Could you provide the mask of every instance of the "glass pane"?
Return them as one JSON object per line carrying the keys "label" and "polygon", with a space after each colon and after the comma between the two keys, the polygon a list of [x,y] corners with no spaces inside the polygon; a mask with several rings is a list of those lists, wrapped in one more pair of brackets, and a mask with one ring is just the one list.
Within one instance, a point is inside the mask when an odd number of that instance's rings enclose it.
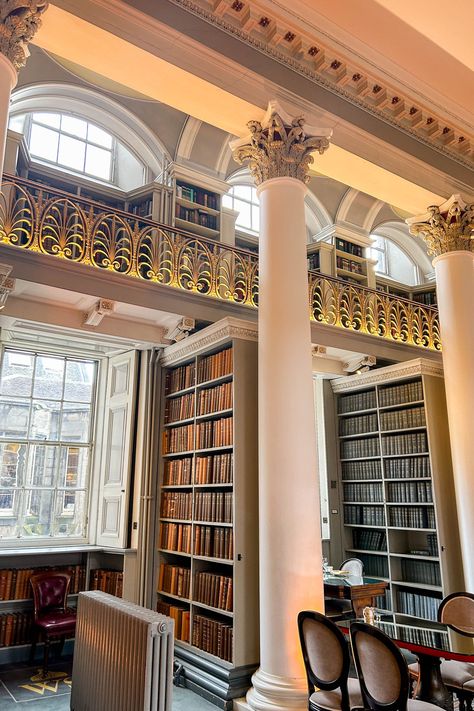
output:
{"label": "glass pane", "polygon": [[252,229],[257,232],[259,231],[259,230],[260,209],[259,205],[252,205]]}
{"label": "glass pane", "polygon": [[55,131],[35,124],[32,124],[30,138],[30,142],[29,146],[30,152],[33,156],[54,162],[57,162],[59,134]]}
{"label": "glass pane", "polygon": [[30,407],[29,401],[14,400],[7,398],[0,398],[0,437],[17,438],[25,439],[27,435]]}
{"label": "glass pane", "polygon": [[66,371],[64,393],[64,400],[73,400],[76,402],[90,402],[92,397],[92,391],[95,375],[95,364],[90,362],[78,361],[66,361]]}
{"label": "glass pane", "polygon": [[63,135],[61,135],[60,138],[58,158],[58,163],[66,167],[83,172],[84,170],[85,143],[80,140]]}
{"label": "glass pane", "polygon": [[26,396],[31,395],[33,369],[34,363],[34,356],[26,353],[20,353],[6,350],[4,355],[1,378],[0,391],[3,395]]}
{"label": "glass pane", "polygon": [[64,359],[47,356],[37,356],[35,372],[35,379],[33,396],[37,398],[42,398],[61,399],[63,388],[64,366]]}
{"label": "glass pane", "polygon": [[0,488],[22,486],[25,480],[25,472],[27,448],[26,444],[14,443],[5,443],[0,445]]}
{"label": "glass pane", "polygon": [[86,536],[87,493],[83,491],[58,490],[56,500],[56,504],[53,525],[53,535],[58,536]]}
{"label": "glass pane", "polygon": [[82,447],[61,447],[60,468],[58,482],[58,486],[69,488],[85,488],[88,480],[88,472],[89,452],[88,448]]}
{"label": "glass pane", "polygon": [[28,471],[28,486],[43,487],[54,487],[56,484],[56,477],[59,454],[59,447],[55,446],[35,445],[31,447]]}
{"label": "glass pane", "polygon": [[32,117],[33,121],[58,129],[60,128],[61,115],[56,113],[39,112],[37,113],[33,113]]}
{"label": "glass pane", "polygon": [[0,538],[17,538],[19,534],[18,521],[18,516],[20,497],[20,493],[11,489],[0,489]]}
{"label": "glass pane", "polygon": [[81,138],[85,139],[87,135],[87,122],[83,120],[70,116],[66,115],[62,115],[61,131],[72,135]]}
{"label": "glass pane", "polygon": [[231,196],[232,195],[226,194],[222,196],[222,205],[225,207],[231,208],[232,210],[233,204],[233,200]]}
{"label": "glass pane", "polygon": [[20,133],[24,133],[24,126],[26,115],[24,114],[11,117],[9,123],[9,128],[14,131]]}
{"label": "glass pane", "polygon": [[252,197],[252,191],[251,186],[241,185],[234,185],[234,196],[250,201]]}
{"label": "glass pane", "polygon": [[87,140],[109,149],[112,147],[112,136],[103,130],[96,126],[89,124],[88,131]]}
{"label": "glass pane", "polygon": [[51,490],[43,490],[27,489],[24,491],[25,501],[25,511],[21,525],[21,536],[26,537],[33,537],[46,536],[50,535],[51,529],[51,520],[53,512],[54,500],[54,492]]}
{"label": "glass pane", "polygon": [[88,145],[86,157],[85,172],[95,176],[106,180],[110,179],[111,165],[111,152],[107,150],[90,145]]}
{"label": "glass pane", "polygon": [[89,437],[90,413],[90,408],[89,404],[71,403],[64,402],[63,407],[62,421],[60,438],[62,441],[83,442],[89,442]]}
{"label": "glass pane", "polygon": [[32,402],[32,414],[30,428],[30,438],[36,440],[49,440],[54,441],[58,440],[60,415],[60,402],[41,400]]}
{"label": "glass pane", "polygon": [[251,229],[251,204],[236,199],[234,202],[234,210],[238,211],[239,215],[236,221],[236,225],[249,229]]}

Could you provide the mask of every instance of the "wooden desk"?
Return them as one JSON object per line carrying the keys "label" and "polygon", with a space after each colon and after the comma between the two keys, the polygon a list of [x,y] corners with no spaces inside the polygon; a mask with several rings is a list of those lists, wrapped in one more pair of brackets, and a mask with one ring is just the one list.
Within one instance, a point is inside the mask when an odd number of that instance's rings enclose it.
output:
{"label": "wooden desk", "polygon": [[348,576],[344,577],[324,575],[324,591],[325,597],[342,600],[343,599],[350,600],[357,618],[363,617],[362,611],[365,606],[375,606],[375,598],[385,593],[388,583],[385,581],[370,577]]}

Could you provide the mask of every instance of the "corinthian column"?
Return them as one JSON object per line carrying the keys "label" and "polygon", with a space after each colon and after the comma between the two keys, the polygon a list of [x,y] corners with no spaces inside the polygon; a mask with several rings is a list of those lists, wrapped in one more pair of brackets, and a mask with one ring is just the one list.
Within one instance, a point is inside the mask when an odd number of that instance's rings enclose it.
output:
{"label": "corinthian column", "polygon": [[472,551],[474,536],[474,438],[473,431],[474,407],[474,205],[466,205],[459,195],[455,195],[441,205],[429,207],[427,213],[407,220],[412,234],[421,236],[427,244],[429,253],[435,256],[433,264],[435,268],[448,417],[452,454],[454,483],[466,590],[474,593],[474,557]]}
{"label": "corinthian column", "polygon": [[29,55],[28,44],[35,34],[41,23],[41,16],[48,6],[48,2],[41,0],[2,0],[0,4],[0,180],[3,173],[3,164],[8,123],[8,117],[11,93],[17,82],[17,72],[24,66]]}
{"label": "corinthian column", "polygon": [[258,398],[259,422],[259,533],[260,567],[260,667],[253,677],[253,687],[246,697],[251,709],[262,711],[307,709],[307,689],[297,633],[297,613],[304,609],[324,610],[322,571],[319,490],[315,436],[306,246],[306,234],[304,202],[309,165],[313,162],[312,152],[322,153],[329,145],[330,130],[305,127],[303,118],[292,119],[272,102],[263,121],[249,122],[250,136],[231,144],[235,160],[241,163],[247,162],[256,184],[260,202],[259,275],[259,375]]}

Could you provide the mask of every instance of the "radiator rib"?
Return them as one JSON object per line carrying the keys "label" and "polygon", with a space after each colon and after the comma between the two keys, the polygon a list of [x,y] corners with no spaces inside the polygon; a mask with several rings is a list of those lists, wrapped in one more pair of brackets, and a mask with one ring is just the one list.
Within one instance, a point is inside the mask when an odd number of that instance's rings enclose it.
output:
{"label": "radiator rib", "polygon": [[173,660],[173,620],[163,615],[146,609],[99,591],[79,593],[78,610],[72,680],[71,711],[171,711]]}

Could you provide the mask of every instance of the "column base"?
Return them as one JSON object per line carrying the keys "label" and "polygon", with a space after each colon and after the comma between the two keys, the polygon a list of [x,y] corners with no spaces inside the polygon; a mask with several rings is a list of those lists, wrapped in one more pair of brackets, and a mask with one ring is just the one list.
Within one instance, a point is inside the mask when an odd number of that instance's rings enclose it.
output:
{"label": "column base", "polygon": [[300,678],[292,678],[276,676],[265,672],[260,668],[252,677],[253,686],[248,692],[246,698],[247,703],[252,711],[306,711],[308,706],[308,692],[306,679]]}

